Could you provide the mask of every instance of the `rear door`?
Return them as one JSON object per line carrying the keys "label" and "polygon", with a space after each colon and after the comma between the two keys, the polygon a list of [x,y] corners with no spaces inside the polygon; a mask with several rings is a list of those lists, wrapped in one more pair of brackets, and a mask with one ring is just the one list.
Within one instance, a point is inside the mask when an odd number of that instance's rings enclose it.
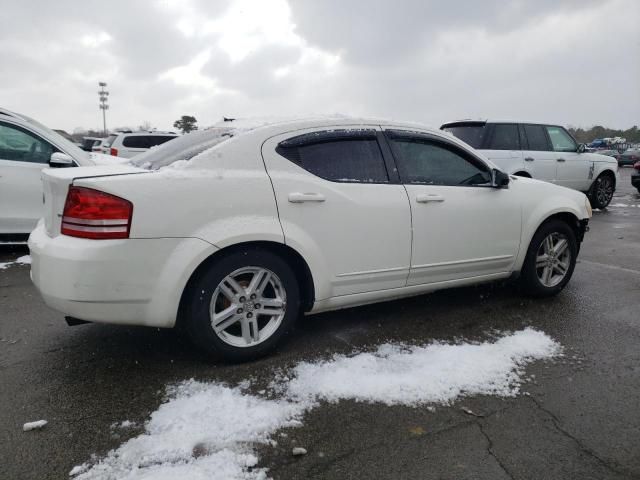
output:
{"label": "rear door", "polygon": [[293,246],[313,261],[314,279],[320,300],[331,297],[405,286],[409,270],[411,246],[411,215],[406,191],[399,182],[394,166],[386,163],[390,158],[383,157],[380,140],[381,132],[380,127],[365,127],[356,125],[302,130],[269,138],[263,145],[262,152],[266,167],[274,188],[280,219],[286,243]]}
{"label": "rear door", "polygon": [[482,153],[503,171],[510,174],[514,174],[523,170],[523,155],[521,149],[520,137],[517,123],[496,123],[494,124],[487,124],[487,133],[488,137],[483,148]]}
{"label": "rear door", "polygon": [[573,138],[563,127],[557,126],[545,126],[546,130],[556,157],[557,166],[556,183],[563,186],[574,189],[584,191],[588,190],[592,181],[590,177],[592,173],[591,169],[592,163],[587,159],[588,157],[577,152],[578,146]]}
{"label": "rear door", "polygon": [[546,131],[545,126],[536,124],[521,124],[520,129],[523,141],[523,152],[525,169],[533,178],[553,183],[556,183],[557,159],[557,155],[553,150],[548,136]]}
{"label": "rear door", "polygon": [[40,176],[43,168],[47,167],[52,153],[56,150],[50,143],[24,128],[1,120],[0,125],[0,234],[23,234],[30,233],[43,213],[43,194]]}

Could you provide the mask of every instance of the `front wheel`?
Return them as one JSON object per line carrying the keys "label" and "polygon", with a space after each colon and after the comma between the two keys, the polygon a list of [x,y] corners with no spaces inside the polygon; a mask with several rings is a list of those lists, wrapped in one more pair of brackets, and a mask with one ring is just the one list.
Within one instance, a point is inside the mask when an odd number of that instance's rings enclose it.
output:
{"label": "front wheel", "polygon": [[552,296],[560,292],[569,281],[574,270],[578,251],[576,236],[572,228],[566,223],[560,220],[552,220],[543,224],[535,234],[529,246],[522,271],[521,284],[525,293],[535,297],[545,297]]}
{"label": "front wheel", "polygon": [[255,249],[248,249],[232,253],[215,261],[196,281],[190,290],[186,314],[186,329],[192,341],[211,356],[237,362],[256,358],[270,353],[290,330],[300,311],[299,287],[294,272],[282,258],[268,251]]}
{"label": "front wheel", "polygon": [[589,197],[590,202],[593,208],[601,209],[608,206],[612,199],[615,188],[615,182],[612,175],[604,173],[597,177],[590,190]]}

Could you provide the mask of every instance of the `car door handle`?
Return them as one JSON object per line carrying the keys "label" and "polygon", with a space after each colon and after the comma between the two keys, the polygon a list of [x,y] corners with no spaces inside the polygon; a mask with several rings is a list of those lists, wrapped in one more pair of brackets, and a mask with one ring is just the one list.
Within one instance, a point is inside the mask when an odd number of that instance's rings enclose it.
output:
{"label": "car door handle", "polygon": [[443,196],[435,194],[422,194],[416,196],[416,201],[419,203],[442,202],[444,202],[445,198]]}
{"label": "car door handle", "polygon": [[565,162],[565,159],[563,158],[558,158],[557,161],[560,162]]}
{"label": "car door handle", "polygon": [[524,160],[528,162],[530,162],[534,161],[534,158],[530,157],[525,157]]}
{"label": "car door handle", "polygon": [[317,202],[324,202],[325,200],[324,195],[316,193],[307,193],[293,192],[288,195],[288,201],[292,203]]}

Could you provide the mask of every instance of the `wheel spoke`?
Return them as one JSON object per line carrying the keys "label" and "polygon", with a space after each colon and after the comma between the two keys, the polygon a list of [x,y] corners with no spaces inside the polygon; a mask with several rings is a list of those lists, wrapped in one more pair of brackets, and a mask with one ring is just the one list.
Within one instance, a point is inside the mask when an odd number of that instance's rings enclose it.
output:
{"label": "wheel spoke", "polygon": [[231,305],[231,306],[222,311],[218,313],[214,313],[212,323],[214,330],[218,333],[224,330],[230,326],[238,321],[236,314],[236,305]]}
{"label": "wheel spoke", "polygon": [[568,265],[565,263],[561,262],[557,262],[553,267],[556,272],[564,276],[568,270]]}
{"label": "wheel spoke", "polygon": [[538,255],[536,259],[536,268],[540,268],[545,266],[548,260],[549,256],[546,254],[541,254],[543,255]]}
{"label": "wheel spoke", "polygon": [[260,303],[261,307],[257,310],[256,314],[269,315],[283,315],[286,311],[286,306],[282,299],[278,298],[273,299],[267,298],[261,298]]}
{"label": "wheel spoke", "polygon": [[241,329],[242,337],[247,345],[259,341],[259,330],[256,316],[250,319],[248,318],[241,318]]}
{"label": "wheel spoke", "polygon": [[546,254],[548,255],[552,253],[553,249],[553,240],[551,235],[550,235],[544,239],[544,249]]}
{"label": "wheel spoke", "polygon": [[542,280],[544,284],[548,286],[550,283],[552,276],[553,272],[553,268],[550,266],[546,266],[543,271],[543,276]]}
{"label": "wheel spoke", "polygon": [[559,240],[554,249],[556,256],[560,256],[568,247],[568,241],[564,238],[563,238]]}
{"label": "wheel spoke", "polygon": [[269,282],[271,278],[271,274],[265,270],[259,269],[254,275],[247,289],[247,293],[257,295],[258,297],[262,295],[263,290],[265,289]]}
{"label": "wheel spoke", "polygon": [[230,301],[234,302],[237,297],[245,293],[244,288],[237,283],[231,276],[226,276],[220,284],[219,288]]}

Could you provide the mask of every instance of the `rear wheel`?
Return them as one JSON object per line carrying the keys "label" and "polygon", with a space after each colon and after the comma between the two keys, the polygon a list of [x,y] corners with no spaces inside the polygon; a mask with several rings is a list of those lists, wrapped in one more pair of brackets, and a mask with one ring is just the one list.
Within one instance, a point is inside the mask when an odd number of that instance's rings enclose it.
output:
{"label": "rear wheel", "polygon": [[245,361],[265,355],[272,351],[291,329],[300,310],[299,290],[295,275],[287,263],[275,254],[265,250],[249,249],[235,252],[216,261],[195,283],[191,289],[187,308],[186,329],[192,341],[210,355],[230,361]]}
{"label": "rear wheel", "polygon": [[599,175],[593,184],[589,193],[589,200],[593,208],[603,209],[610,204],[615,188],[615,181],[612,175],[608,173],[604,173]]}
{"label": "rear wheel", "polygon": [[525,293],[537,297],[543,297],[555,295],[561,291],[569,281],[574,270],[578,251],[576,236],[572,228],[566,223],[560,220],[552,220],[543,224],[535,234],[529,246],[523,267],[521,278],[521,284]]}

